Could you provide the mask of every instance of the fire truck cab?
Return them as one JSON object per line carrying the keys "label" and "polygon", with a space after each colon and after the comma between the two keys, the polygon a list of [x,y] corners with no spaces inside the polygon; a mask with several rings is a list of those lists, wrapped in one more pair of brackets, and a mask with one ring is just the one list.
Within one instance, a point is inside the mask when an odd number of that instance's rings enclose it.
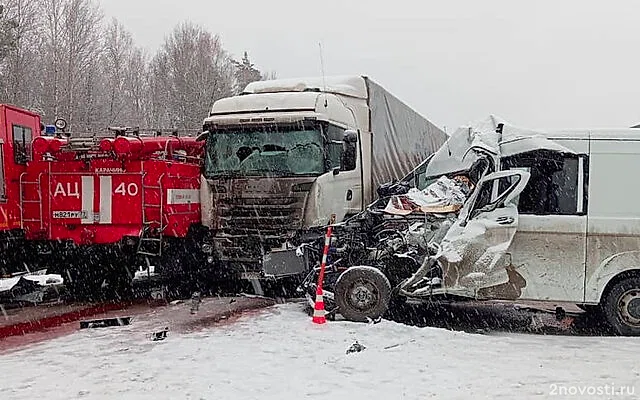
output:
{"label": "fire truck cab", "polygon": [[39,115],[8,105],[0,105],[0,233],[2,237],[13,236],[22,226],[20,207],[20,178],[27,170],[27,166],[31,156],[31,146],[32,140],[40,136],[42,129]]}

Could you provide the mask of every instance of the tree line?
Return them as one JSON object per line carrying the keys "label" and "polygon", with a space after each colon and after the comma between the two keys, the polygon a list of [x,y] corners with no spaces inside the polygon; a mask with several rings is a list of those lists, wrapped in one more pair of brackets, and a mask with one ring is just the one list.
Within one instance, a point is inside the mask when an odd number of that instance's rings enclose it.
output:
{"label": "tree line", "polygon": [[[223,46],[219,37],[200,26],[187,22],[179,24],[165,37],[165,41],[154,54],[150,54],[135,43],[130,32],[114,18],[108,22],[96,0],[6,0],[0,7],[0,102],[13,104],[39,113],[48,124],[60,117],[66,119],[72,132],[97,133],[113,125],[157,129],[199,130],[214,100],[241,92],[249,82],[268,78],[250,60],[246,51],[240,60],[236,60]],[[268,77],[276,77],[272,72]]]}

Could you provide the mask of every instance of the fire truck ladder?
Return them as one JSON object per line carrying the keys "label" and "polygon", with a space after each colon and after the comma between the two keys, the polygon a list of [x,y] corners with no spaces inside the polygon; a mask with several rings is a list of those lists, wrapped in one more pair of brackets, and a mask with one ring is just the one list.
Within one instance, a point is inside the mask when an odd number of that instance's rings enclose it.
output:
{"label": "fire truck ladder", "polygon": [[[163,239],[163,232],[166,227],[164,223],[164,213],[163,204],[164,200],[162,182],[164,174],[159,177],[158,186],[144,185],[144,175],[142,181],[142,216],[143,228],[140,235],[138,244],[137,253],[141,255],[158,257],[162,255]],[[159,203],[146,203],[147,196],[144,194],[148,191],[156,191]],[[158,210],[158,220],[150,219],[146,213],[151,209]],[[154,230],[154,226],[158,228]]]}
{"label": "fire truck ladder", "polygon": [[[25,223],[39,223],[41,231],[44,229],[43,216],[43,209],[42,192],[40,184],[41,178],[43,174],[39,174],[37,180],[33,181],[28,181],[24,180],[26,173],[22,173],[20,176],[20,211],[21,229],[25,229]],[[39,214],[35,217],[31,215],[28,219],[25,209],[29,204],[34,204],[38,205]],[[37,198],[27,198],[28,188],[32,187],[37,194]]]}

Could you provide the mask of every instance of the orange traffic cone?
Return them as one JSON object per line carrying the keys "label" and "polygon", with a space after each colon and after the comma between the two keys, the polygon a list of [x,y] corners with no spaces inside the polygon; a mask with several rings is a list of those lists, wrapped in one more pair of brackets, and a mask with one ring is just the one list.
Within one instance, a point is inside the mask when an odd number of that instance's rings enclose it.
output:
{"label": "orange traffic cone", "polygon": [[315,324],[322,324],[326,323],[325,312],[323,297],[323,290],[319,285],[316,293],[316,297],[315,301],[313,317],[312,322]]}

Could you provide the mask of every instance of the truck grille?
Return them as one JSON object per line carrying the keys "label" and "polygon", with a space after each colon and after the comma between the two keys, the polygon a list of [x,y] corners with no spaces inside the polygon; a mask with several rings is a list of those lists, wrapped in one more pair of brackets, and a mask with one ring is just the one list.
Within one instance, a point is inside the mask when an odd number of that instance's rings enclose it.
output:
{"label": "truck grille", "polygon": [[215,211],[218,216],[218,228],[216,236],[216,245],[221,261],[256,264],[261,263],[263,254],[270,249],[281,247],[283,243],[294,235],[296,230],[301,228],[304,208],[306,201],[306,193],[302,193],[299,197],[290,196],[286,197],[247,197],[231,199],[227,198],[219,198]]}

